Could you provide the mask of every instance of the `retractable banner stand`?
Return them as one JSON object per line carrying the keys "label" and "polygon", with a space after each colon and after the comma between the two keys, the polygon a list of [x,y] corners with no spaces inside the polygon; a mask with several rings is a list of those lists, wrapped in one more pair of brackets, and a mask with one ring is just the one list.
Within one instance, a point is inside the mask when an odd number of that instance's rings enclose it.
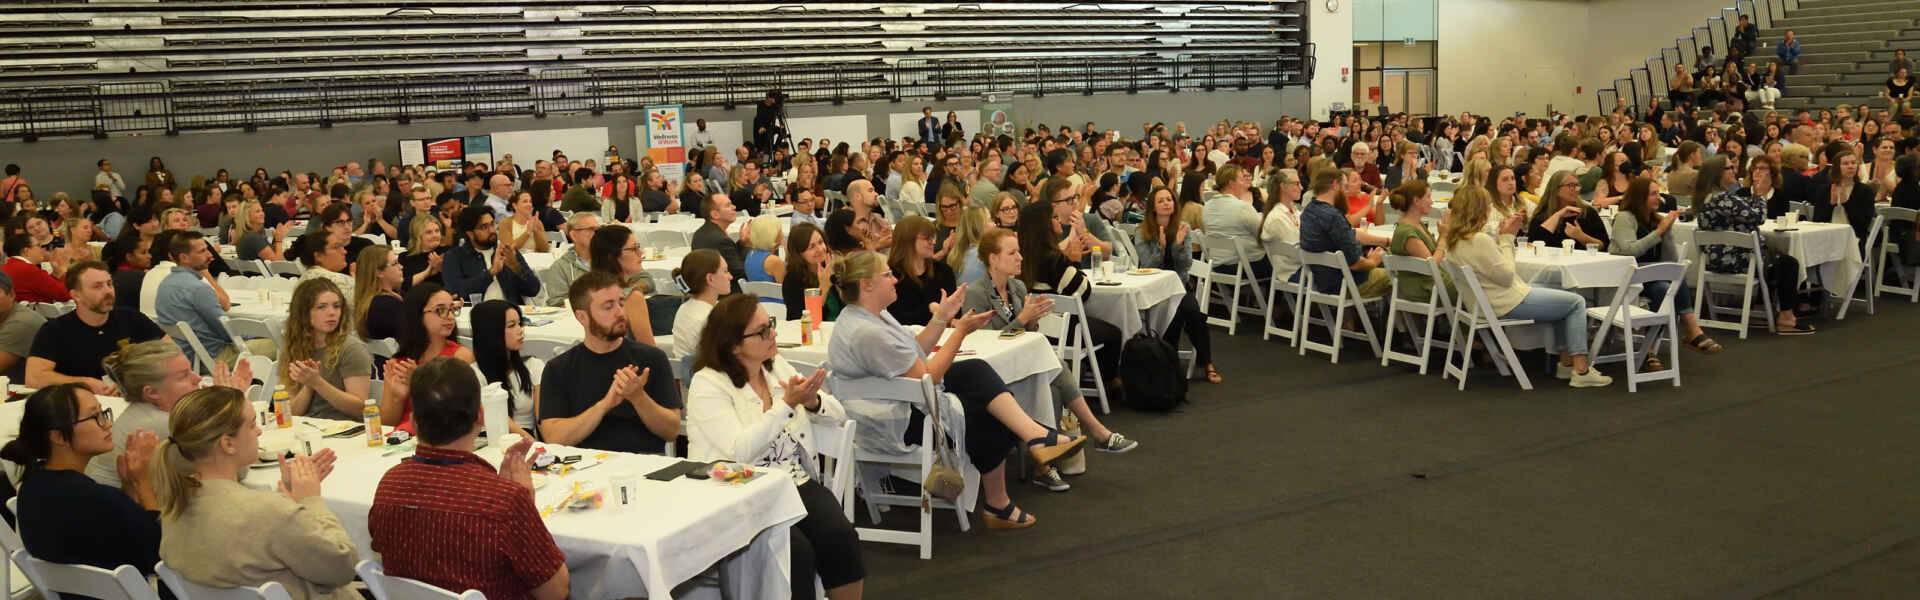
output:
{"label": "retractable banner stand", "polygon": [[678,181],[683,175],[687,159],[682,124],[683,113],[681,105],[646,106],[645,114],[647,153],[663,177],[670,181]]}
{"label": "retractable banner stand", "polygon": [[463,157],[467,163],[483,165],[492,168],[492,146],[490,136],[467,136],[462,138],[463,148]]}
{"label": "retractable banner stand", "polygon": [[983,103],[979,111],[980,124],[977,130],[989,136],[1007,135],[1018,139],[1019,133],[1018,125],[1014,117],[1013,94],[1009,92],[988,92],[982,95]]}

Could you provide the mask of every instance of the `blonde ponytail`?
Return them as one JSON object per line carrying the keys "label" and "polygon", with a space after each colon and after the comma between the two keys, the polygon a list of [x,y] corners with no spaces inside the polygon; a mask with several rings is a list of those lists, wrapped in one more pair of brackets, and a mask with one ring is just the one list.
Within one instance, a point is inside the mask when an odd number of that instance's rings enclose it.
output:
{"label": "blonde ponytail", "polygon": [[196,462],[214,451],[222,437],[235,434],[253,417],[250,403],[243,392],[232,388],[216,386],[190,392],[179,400],[170,412],[168,437],[157,449],[158,455],[149,468],[163,515],[167,518],[177,518],[187,510],[191,500],[201,483],[198,479]]}

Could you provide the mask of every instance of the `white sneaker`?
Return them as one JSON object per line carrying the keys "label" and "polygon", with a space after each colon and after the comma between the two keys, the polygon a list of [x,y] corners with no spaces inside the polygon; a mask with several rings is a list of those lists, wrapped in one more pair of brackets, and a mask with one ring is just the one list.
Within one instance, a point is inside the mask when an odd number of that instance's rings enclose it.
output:
{"label": "white sneaker", "polygon": [[1566,380],[1571,379],[1574,373],[1571,364],[1557,363],[1555,375],[1557,379]]}
{"label": "white sneaker", "polygon": [[1610,385],[1612,381],[1610,377],[1603,374],[1596,368],[1590,367],[1586,373],[1572,373],[1570,380],[1570,386],[1576,388],[1605,387]]}

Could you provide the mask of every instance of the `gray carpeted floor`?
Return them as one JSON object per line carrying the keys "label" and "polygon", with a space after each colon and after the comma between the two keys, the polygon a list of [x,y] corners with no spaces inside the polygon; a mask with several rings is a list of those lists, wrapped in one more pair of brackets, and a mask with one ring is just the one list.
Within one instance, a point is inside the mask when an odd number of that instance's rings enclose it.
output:
{"label": "gray carpeted floor", "polygon": [[[1337,366],[1251,334],[1213,336],[1226,385],[1196,384],[1191,408],[1167,417],[1117,409],[1106,422],[1144,444],[1127,455],[1092,454],[1090,471],[1058,495],[1022,482],[1013,486],[1015,501],[1041,518],[1037,528],[989,533],[975,514],[972,532],[959,532],[951,511],[939,513],[933,560],[922,561],[906,546],[864,543],[871,598],[1608,597],[1911,597],[1920,584],[1920,488],[1912,471],[1920,450],[1920,399],[1908,382],[1920,374],[1920,307],[1888,300],[1871,317],[1861,310],[1807,338],[1714,334],[1727,348],[1715,357],[1682,352],[1683,388],[1657,383],[1630,395],[1622,380],[1606,390],[1571,390],[1536,363],[1536,391],[1524,392],[1489,368],[1476,370],[1466,391],[1404,367],[1382,368],[1365,349],[1350,349]],[[894,511],[888,521],[904,524],[905,511]]]}

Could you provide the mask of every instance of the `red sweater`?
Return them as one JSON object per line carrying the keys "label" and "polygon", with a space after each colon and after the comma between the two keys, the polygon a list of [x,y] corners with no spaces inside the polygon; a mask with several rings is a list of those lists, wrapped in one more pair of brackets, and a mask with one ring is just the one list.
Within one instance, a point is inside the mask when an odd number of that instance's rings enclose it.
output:
{"label": "red sweater", "polygon": [[64,302],[72,299],[67,287],[37,266],[17,257],[11,257],[0,268],[0,272],[4,272],[12,280],[17,300],[29,302]]}

